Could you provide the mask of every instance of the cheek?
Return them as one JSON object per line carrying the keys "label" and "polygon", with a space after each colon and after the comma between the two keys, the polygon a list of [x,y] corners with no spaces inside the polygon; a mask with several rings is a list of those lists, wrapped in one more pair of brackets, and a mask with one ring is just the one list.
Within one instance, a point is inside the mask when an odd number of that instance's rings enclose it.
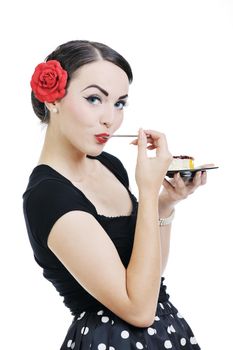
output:
{"label": "cheek", "polygon": [[115,119],[115,128],[118,129],[121,125],[123,121],[123,112],[121,115],[117,115],[117,117]]}
{"label": "cheek", "polygon": [[87,124],[88,116],[88,109],[85,103],[86,102],[79,99],[70,97],[70,98],[66,100],[62,107],[61,112],[65,118],[69,119],[71,123],[82,124]]}

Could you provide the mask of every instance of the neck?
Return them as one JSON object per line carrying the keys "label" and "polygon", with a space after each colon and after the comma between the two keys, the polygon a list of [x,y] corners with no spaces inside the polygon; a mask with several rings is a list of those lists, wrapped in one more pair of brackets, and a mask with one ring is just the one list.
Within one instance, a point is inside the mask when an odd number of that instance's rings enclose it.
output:
{"label": "neck", "polygon": [[52,167],[66,177],[72,181],[83,181],[90,173],[94,171],[94,166],[96,163],[89,159],[86,154],[83,153],[74,148],[68,141],[55,133],[48,124],[45,136],[44,142],[41,153],[39,159],[38,164],[46,164]]}

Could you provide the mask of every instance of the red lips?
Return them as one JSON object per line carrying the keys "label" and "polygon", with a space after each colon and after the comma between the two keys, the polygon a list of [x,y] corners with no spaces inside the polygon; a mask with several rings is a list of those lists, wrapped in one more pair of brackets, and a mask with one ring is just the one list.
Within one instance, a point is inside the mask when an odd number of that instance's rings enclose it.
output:
{"label": "red lips", "polygon": [[109,138],[110,135],[107,133],[103,133],[95,135],[95,137],[98,143],[102,144],[107,142]]}
{"label": "red lips", "polygon": [[100,133],[102,134],[97,134],[94,136],[101,137],[107,137],[111,136],[107,133]]}

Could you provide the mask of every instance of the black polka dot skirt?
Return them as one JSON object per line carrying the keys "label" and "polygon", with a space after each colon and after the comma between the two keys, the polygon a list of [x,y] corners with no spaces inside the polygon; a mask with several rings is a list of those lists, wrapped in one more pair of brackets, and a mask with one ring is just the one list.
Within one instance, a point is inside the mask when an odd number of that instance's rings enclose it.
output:
{"label": "black polka dot skirt", "polygon": [[174,350],[199,350],[200,348],[190,327],[182,316],[170,301],[158,302],[157,310],[154,321],[150,327],[140,328],[129,324],[121,319],[106,308],[102,308],[96,311],[84,311],[75,317],[70,327],[60,350],[131,350],[136,349],[159,350],[171,349]]}

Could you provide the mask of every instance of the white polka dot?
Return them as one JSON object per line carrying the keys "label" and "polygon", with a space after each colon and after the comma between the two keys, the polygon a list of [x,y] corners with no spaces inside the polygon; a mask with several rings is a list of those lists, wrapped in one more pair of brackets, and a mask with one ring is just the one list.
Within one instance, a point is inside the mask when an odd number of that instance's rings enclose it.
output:
{"label": "white polka dot", "polygon": [[190,343],[193,344],[197,344],[196,338],[195,337],[191,337],[190,339]]}
{"label": "white polka dot", "polygon": [[179,318],[183,318],[183,317],[178,311],[177,316]]}
{"label": "white polka dot", "polygon": [[102,310],[101,310],[97,312],[97,315],[103,315],[104,311]]}
{"label": "white polka dot", "polygon": [[68,340],[67,345],[68,348],[70,348],[72,343],[72,340]]}
{"label": "white polka dot", "polygon": [[89,332],[89,328],[87,327],[82,327],[81,332],[81,334],[85,335]]}
{"label": "white polka dot", "polygon": [[176,331],[173,326],[172,324],[170,327],[171,332],[174,332],[172,333],[176,332]]}
{"label": "white polka dot", "polygon": [[167,349],[171,349],[172,348],[172,344],[170,340],[166,340],[164,343],[164,347]]}
{"label": "white polka dot", "polygon": [[114,320],[112,320],[111,322],[112,326],[114,324]]}
{"label": "white polka dot", "polygon": [[125,330],[121,332],[121,336],[124,340],[125,339],[129,337],[129,332]]}
{"label": "white polka dot", "polygon": [[75,343],[74,341],[71,345],[71,349],[74,349],[75,345]]}
{"label": "white polka dot", "polygon": [[167,305],[171,308],[170,302],[169,304],[167,301]]}
{"label": "white polka dot", "polygon": [[161,319],[157,316],[155,316],[155,321],[159,321]]}
{"label": "white polka dot", "polygon": [[115,350],[115,348],[111,346],[110,345],[109,350]]}
{"label": "white polka dot", "polygon": [[149,335],[153,335],[157,333],[156,330],[156,329],[149,327],[147,330],[147,331]]}
{"label": "white polka dot", "polygon": [[98,345],[98,350],[106,350],[106,345],[102,343]]}
{"label": "white polka dot", "polygon": [[103,323],[107,323],[109,321],[109,317],[105,316],[104,315],[101,319],[101,320]]}
{"label": "white polka dot", "polygon": [[159,304],[162,309],[164,309],[164,307],[162,303],[159,303]]}
{"label": "white polka dot", "polygon": [[185,338],[181,338],[180,343],[183,347],[184,346],[186,345],[186,339]]}
{"label": "white polka dot", "polygon": [[170,314],[170,316],[174,318],[174,315]]}
{"label": "white polka dot", "polygon": [[167,327],[167,331],[170,335],[173,331],[173,333],[176,332],[176,331],[173,326],[174,325],[171,325]]}
{"label": "white polka dot", "polygon": [[136,348],[139,349],[143,349],[144,347],[141,342],[137,342],[136,344]]}
{"label": "white polka dot", "polygon": [[85,311],[81,313],[77,319],[78,320],[79,320],[84,316],[86,312]]}

